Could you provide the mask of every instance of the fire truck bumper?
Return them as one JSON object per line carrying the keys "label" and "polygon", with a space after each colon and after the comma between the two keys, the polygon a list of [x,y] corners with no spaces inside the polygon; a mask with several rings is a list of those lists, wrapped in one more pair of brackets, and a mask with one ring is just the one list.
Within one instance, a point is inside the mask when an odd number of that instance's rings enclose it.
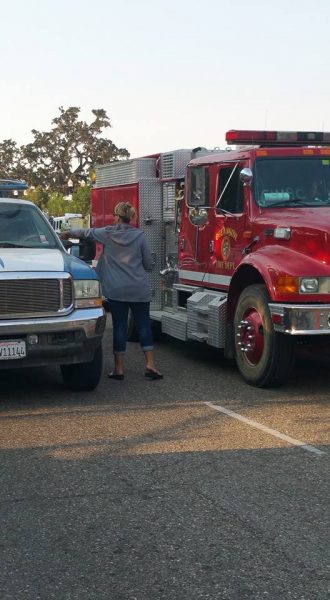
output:
{"label": "fire truck bumper", "polygon": [[292,335],[330,335],[330,304],[324,305],[283,305],[270,303],[269,307],[275,331]]}

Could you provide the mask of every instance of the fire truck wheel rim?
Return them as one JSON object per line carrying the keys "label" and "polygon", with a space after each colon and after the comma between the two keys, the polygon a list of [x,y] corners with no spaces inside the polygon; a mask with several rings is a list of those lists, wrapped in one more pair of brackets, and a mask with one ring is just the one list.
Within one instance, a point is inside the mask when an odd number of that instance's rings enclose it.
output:
{"label": "fire truck wheel rim", "polygon": [[239,325],[240,349],[243,352],[246,359],[250,364],[254,365],[258,364],[263,354],[264,348],[264,330],[262,317],[255,307],[247,310]]}

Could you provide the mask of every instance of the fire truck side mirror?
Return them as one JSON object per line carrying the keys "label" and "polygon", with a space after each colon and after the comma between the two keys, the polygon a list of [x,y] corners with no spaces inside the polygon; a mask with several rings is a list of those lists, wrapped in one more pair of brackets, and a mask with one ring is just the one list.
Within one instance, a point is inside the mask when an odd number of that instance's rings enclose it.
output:
{"label": "fire truck side mirror", "polygon": [[248,185],[251,183],[253,176],[252,170],[249,168],[243,168],[240,172],[240,179],[243,183],[244,185]]}
{"label": "fire truck side mirror", "polygon": [[189,218],[192,224],[198,227],[203,227],[208,221],[208,210],[204,208],[201,208],[197,207],[195,208],[190,208],[189,213]]}

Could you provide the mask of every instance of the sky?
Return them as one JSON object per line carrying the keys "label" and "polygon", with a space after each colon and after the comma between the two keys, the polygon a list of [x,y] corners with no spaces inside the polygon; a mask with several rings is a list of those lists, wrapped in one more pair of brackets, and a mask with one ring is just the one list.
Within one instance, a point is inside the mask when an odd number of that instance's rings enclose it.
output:
{"label": "sky", "polygon": [[203,146],[209,149],[225,147],[225,132],[230,129],[260,129],[330,131],[330,0],[93,0],[12,0],[1,4],[0,62],[1,67],[0,122],[0,141],[11,138],[20,145],[33,141],[31,130],[47,131],[52,128],[52,119],[59,115],[58,107],[80,106],[80,118],[92,122],[92,109],[104,108],[113,126],[103,133],[118,147],[126,148],[132,157],[184,148]]}

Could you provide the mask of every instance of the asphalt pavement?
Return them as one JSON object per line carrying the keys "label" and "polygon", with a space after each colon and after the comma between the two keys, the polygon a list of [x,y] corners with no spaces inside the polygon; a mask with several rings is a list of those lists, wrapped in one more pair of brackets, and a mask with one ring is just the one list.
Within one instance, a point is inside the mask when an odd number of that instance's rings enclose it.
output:
{"label": "asphalt pavement", "polygon": [[108,380],[106,376],[111,367],[111,332],[108,326],[105,342],[104,376],[95,392],[77,393],[65,391],[57,368],[1,372],[0,409],[1,484],[0,489],[0,600],[246,600],[326,600],[330,599],[329,486],[329,405],[330,361],[327,357],[300,358],[288,383],[277,390],[260,390],[244,384],[233,363],[224,361],[220,351],[167,339],[157,342],[157,361],[165,380],[149,381],[144,378],[143,358],[137,344],[129,344],[125,381]]}

